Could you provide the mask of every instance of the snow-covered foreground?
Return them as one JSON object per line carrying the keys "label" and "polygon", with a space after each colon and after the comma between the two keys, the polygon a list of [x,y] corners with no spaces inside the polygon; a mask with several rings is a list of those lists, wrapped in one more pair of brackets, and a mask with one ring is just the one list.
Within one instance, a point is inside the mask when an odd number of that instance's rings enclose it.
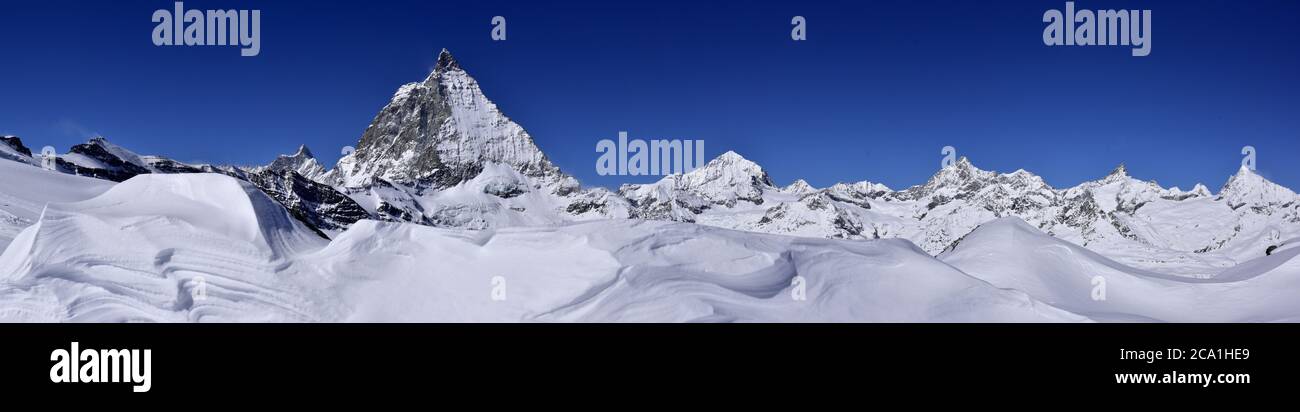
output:
{"label": "snow-covered foreground", "polygon": [[[1295,321],[1300,309],[1292,297],[1300,290],[1300,248],[1284,248],[1270,256],[1242,264],[1213,279],[1191,279],[1136,270],[1040,232],[1013,217],[985,223],[937,259],[904,239],[839,240],[750,233],[686,223],[608,220],[540,227],[517,227],[478,231],[442,229],[406,223],[361,221],[329,241],[291,217],[282,206],[245,181],[217,174],[140,175],[85,201],[50,204],[36,222],[19,233],[0,257],[0,321],[650,321],[1051,322],[1156,320],[1165,321]],[[1105,278],[1106,300],[1094,300],[1095,277]]]}
{"label": "snow-covered foreground", "polygon": [[937,261],[905,241],[855,242],[754,234],[680,223],[610,220],[546,228],[515,228],[485,231],[446,230],[404,223],[360,222],[329,243],[290,217],[281,207],[246,182],[216,174],[138,176],[89,201],[51,206],[39,221],[22,232],[0,258],[0,317],[9,321],[938,321],[1072,321],[1081,319],[1034,301],[1021,293],[995,288]]}
{"label": "snow-covered foreground", "polygon": [[[1300,322],[1300,302],[1295,299],[1300,290],[1300,261],[1295,260],[1300,248],[1289,248],[1243,263],[1208,279],[1201,279],[1156,273],[1126,266],[1087,249],[1045,234],[1016,218],[1004,218],[985,223],[962,239],[954,249],[939,256],[941,260],[965,272],[999,287],[1016,289],[1057,307],[1101,321],[1240,322]],[[1089,292],[1104,287],[1104,299]]]}
{"label": "snow-covered foreground", "polygon": [[34,167],[28,164],[0,159],[0,250],[8,245],[21,230],[37,221],[47,202],[72,202],[88,199],[103,193],[113,186],[113,182],[90,178],[56,173]]}

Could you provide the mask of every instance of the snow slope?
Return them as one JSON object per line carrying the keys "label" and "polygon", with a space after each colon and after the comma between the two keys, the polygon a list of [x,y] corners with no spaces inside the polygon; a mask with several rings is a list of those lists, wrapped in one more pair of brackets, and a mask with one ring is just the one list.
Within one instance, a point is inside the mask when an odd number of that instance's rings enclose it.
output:
{"label": "snow slope", "polygon": [[[1300,322],[1300,302],[1294,298],[1300,291],[1300,262],[1295,257],[1300,250],[1293,248],[1240,264],[1209,279],[1199,279],[1167,275],[1129,267],[1084,248],[1045,234],[1017,218],[1003,218],[983,224],[938,258],[954,267],[999,287],[1022,291],[1044,302],[1099,321],[1241,322]],[[1104,281],[1105,299],[1097,299],[1094,290]]]}
{"label": "snow slope", "polygon": [[[1188,278],[1132,268],[1042,232],[1015,217],[985,222],[937,259],[904,239],[840,240],[753,233],[685,223],[623,219],[477,230],[445,229],[407,223],[361,220],[329,242],[295,219],[283,207],[248,182],[220,174],[146,175],[136,176],[87,201],[51,204],[0,256],[0,321],[350,321],[551,322],[555,321],[684,322],[1012,322],[1161,321],[1188,322],[1300,321],[1300,305],[1293,298],[1300,290],[1300,249],[1287,245],[1207,279]],[[1106,299],[1094,299],[1095,280],[1105,279]]]}
{"label": "snow slope", "polygon": [[[318,253],[318,270],[334,270],[342,283],[342,295],[354,310],[346,321],[667,321],[671,322],[720,321],[873,321],[877,322],[976,321],[1083,321],[1014,291],[1000,290],[940,263],[904,241],[854,242],[755,234],[680,223],[608,220],[548,228],[515,228],[476,232],[454,231],[407,224],[361,222]],[[792,291],[795,275],[803,278],[806,300],[796,300]],[[496,285],[505,285],[504,301],[490,298]]]}
{"label": "snow slope", "polygon": [[323,247],[326,241],[294,219],[277,203],[248,183],[219,174],[138,175],[91,199],[75,203],[49,204],[36,223],[21,232],[0,257],[0,321],[91,321],[95,322],[224,320],[318,320],[323,314],[310,282],[280,275],[296,256]]}
{"label": "snow slope", "polygon": [[89,199],[102,193],[113,186],[113,182],[85,177],[74,176],[47,170],[25,163],[4,160],[0,160],[0,250],[7,246],[21,230],[36,222],[48,202],[71,202]]}
{"label": "snow slope", "polygon": [[[219,174],[151,175],[139,175],[90,200],[50,206],[36,224],[25,229],[0,258],[0,320],[11,321],[1078,321],[1085,320],[1040,303],[1022,293],[999,289],[957,271],[902,240],[855,242],[756,234],[680,223],[607,220],[561,226],[472,231],[440,229],[404,223],[359,222],[328,244],[249,183]],[[498,301],[492,297],[497,286],[505,287]],[[800,286],[806,299],[795,299]]]}
{"label": "snow slope", "polygon": [[837,184],[820,190],[800,181],[783,188],[775,187],[765,169],[733,152],[727,152],[692,173],[669,176],[654,184],[622,186],[619,193],[629,201],[633,218],[688,222],[740,230],[811,237],[855,239],[903,238],[936,255],[983,223],[1012,215],[1047,233],[1138,268],[1187,277],[1206,278],[1239,263],[1263,256],[1267,248],[1282,240],[1300,236],[1300,202],[1295,193],[1243,168],[1229,180],[1219,196],[1212,196],[1202,184],[1188,192],[1133,178],[1122,165],[1101,179],[1065,189],[1053,189],[1042,178],[1022,169],[1008,174],[981,170],[964,157],[942,168],[925,183],[899,191],[871,182]]}

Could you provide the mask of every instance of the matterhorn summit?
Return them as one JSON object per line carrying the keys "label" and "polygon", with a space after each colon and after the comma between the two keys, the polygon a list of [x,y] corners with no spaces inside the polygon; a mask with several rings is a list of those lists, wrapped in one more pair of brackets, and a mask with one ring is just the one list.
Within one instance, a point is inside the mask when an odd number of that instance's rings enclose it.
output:
{"label": "matterhorn summit", "polygon": [[339,160],[334,183],[349,187],[368,185],[374,177],[396,183],[449,187],[473,178],[481,172],[485,163],[502,163],[528,176],[542,176],[558,172],[522,127],[505,116],[496,105],[487,98],[477,82],[468,74],[447,50],[443,49],[432,73],[422,82],[403,85],[384,108],[379,112],[363,134],[354,153]]}

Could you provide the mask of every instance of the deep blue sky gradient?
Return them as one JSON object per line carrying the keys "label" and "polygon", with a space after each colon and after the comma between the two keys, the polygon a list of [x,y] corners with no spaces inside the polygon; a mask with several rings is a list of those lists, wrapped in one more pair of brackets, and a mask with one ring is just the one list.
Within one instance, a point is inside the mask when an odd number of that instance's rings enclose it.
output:
{"label": "deep blue sky gradient", "polygon": [[[234,47],[155,47],[150,41],[152,10],[172,7],[172,1],[2,1],[0,8],[0,133],[21,135],[35,150],[48,143],[61,151],[97,133],[138,152],[197,162],[262,164],[305,143],[330,165],[343,145],[352,145],[399,85],[425,78],[440,48],[449,48],[504,112],[525,127],[553,160],[587,184],[608,186],[656,179],[595,176],[595,143],[625,129],[634,138],[704,139],[709,158],[731,149],[765,166],[780,185],[801,177],[818,186],[869,179],[900,188],[924,182],[939,166],[941,146],[952,145],[981,168],[1004,171],[1026,168],[1060,188],[1102,176],[1122,161],[1135,176],[1187,188],[1200,181],[1215,191],[1237,169],[1243,144],[1258,147],[1260,173],[1293,189],[1300,186],[1300,1],[1080,1],[1079,8],[1153,8],[1153,47],[1150,57],[1132,57],[1127,47],[1051,48],[1042,45],[1043,11],[1064,8],[1064,1],[785,1],[781,2],[637,1],[599,2],[391,1],[339,2],[207,0],[185,2],[187,7],[262,9],[262,55],[242,58]],[[807,16],[810,40],[796,43],[789,36],[792,15]],[[489,37],[491,16],[508,17],[508,41],[494,43]]]}

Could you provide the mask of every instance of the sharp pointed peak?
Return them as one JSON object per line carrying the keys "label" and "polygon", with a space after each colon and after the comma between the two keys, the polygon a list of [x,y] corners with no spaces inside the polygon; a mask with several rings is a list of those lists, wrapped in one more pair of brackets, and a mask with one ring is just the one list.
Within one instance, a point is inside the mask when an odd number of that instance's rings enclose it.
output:
{"label": "sharp pointed peak", "polygon": [[813,186],[803,179],[797,179],[793,181],[793,182],[786,186],[787,189],[796,188],[813,188]]}
{"label": "sharp pointed peak", "polygon": [[314,156],[310,149],[305,144],[301,144],[297,151],[294,155],[290,157],[297,157],[314,158]]}
{"label": "sharp pointed peak", "polygon": [[1203,184],[1198,182],[1192,188],[1188,193],[1195,193],[1195,194],[1208,196],[1212,194],[1208,188],[1208,187]]}
{"label": "sharp pointed peak", "polygon": [[946,171],[952,171],[974,173],[986,172],[973,165],[969,158],[961,155],[954,163],[948,165],[942,166],[939,173],[943,174]]}
{"label": "sharp pointed peak", "polygon": [[439,52],[437,65],[434,71],[458,70],[462,70],[458,62],[446,48],[442,48],[440,52]]}
{"label": "sharp pointed peak", "polygon": [[1097,182],[1106,183],[1125,181],[1132,178],[1125,163],[1121,163],[1111,170],[1108,174]]}
{"label": "sharp pointed peak", "polygon": [[1111,171],[1107,176],[1122,176],[1126,177],[1129,176],[1127,168],[1124,163],[1121,163]]}
{"label": "sharp pointed peak", "polygon": [[733,150],[729,150],[719,156],[715,159],[726,160],[748,160]]}
{"label": "sharp pointed peak", "polygon": [[1261,181],[1271,183],[1270,181],[1262,176],[1256,171],[1244,165],[1242,165],[1237,172],[1230,176],[1221,191],[1226,189],[1230,186],[1247,184],[1245,182],[1256,181]]}
{"label": "sharp pointed peak", "polygon": [[[742,156],[734,151],[727,151],[708,162],[703,166],[696,169],[689,173],[704,174],[712,173],[719,170],[740,170],[747,174],[760,175],[766,176],[766,172],[762,166]],[[770,183],[768,185],[775,185]]]}
{"label": "sharp pointed peak", "polygon": [[1220,190],[1219,197],[1228,199],[1230,204],[1237,206],[1245,203],[1260,204],[1280,204],[1296,200],[1297,196],[1291,189],[1281,186],[1258,173],[1259,172],[1243,165],[1224,185]]}
{"label": "sharp pointed peak", "polygon": [[984,170],[980,169],[974,165],[968,157],[964,156],[960,156],[957,160],[950,165],[942,168],[943,169],[955,169],[968,171],[973,172],[983,172]]}

